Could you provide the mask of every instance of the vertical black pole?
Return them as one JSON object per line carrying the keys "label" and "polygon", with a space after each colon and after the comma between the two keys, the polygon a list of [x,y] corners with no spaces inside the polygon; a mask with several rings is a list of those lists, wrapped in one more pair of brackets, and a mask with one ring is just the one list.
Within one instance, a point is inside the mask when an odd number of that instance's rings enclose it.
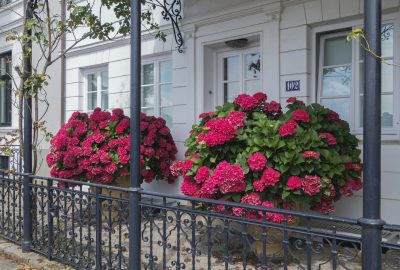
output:
{"label": "vertical black pole", "polygon": [[130,170],[131,176],[129,202],[129,269],[134,270],[141,269],[141,206],[139,205],[140,199],[140,184],[141,180],[140,169],[140,136],[141,102],[141,1],[137,0],[131,0],[131,65],[130,114],[131,118],[130,123],[131,145],[131,157]]}
{"label": "vertical black pole", "polygon": [[[364,96],[364,131],[363,152],[364,172],[363,207],[363,218],[359,219],[362,226],[362,268],[365,270],[376,270],[381,269],[381,231],[384,223],[381,219],[380,201],[381,199],[381,100],[381,61],[366,51],[365,56],[365,66],[364,83],[365,87]],[[371,48],[377,55],[381,55],[381,0],[365,0],[364,4],[365,12],[364,21],[366,38]]]}
{"label": "vertical black pole", "polygon": [[[24,116],[23,136],[24,148],[23,154],[24,172],[26,174],[32,174],[32,120],[31,116],[32,104],[30,93],[27,93],[29,89],[24,89],[24,108],[23,112]],[[23,239],[22,250],[25,252],[29,252],[31,248],[32,236],[32,210],[30,186],[31,180],[30,176],[25,175],[23,183]],[[23,47],[23,51],[24,57],[23,61],[24,67],[23,74],[25,77],[29,77],[32,71],[31,61],[32,57],[31,51],[32,45],[32,41],[27,41]],[[25,13],[25,17],[28,19],[32,18],[32,8],[31,1],[29,0],[24,1]],[[24,34],[30,36],[32,33],[31,29],[27,29]]]}

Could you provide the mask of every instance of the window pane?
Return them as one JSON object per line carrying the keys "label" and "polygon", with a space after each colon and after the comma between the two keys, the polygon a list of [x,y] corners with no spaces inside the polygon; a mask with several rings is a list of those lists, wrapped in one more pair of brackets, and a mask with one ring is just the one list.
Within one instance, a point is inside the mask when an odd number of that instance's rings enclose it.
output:
{"label": "window pane", "polygon": [[322,97],[332,97],[340,95],[350,95],[351,86],[352,72],[351,66],[344,66],[342,67],[327,68],[323,69],[322,90]]}
{"label": "window pane", "polygon": [[245,78],[248,79],[256,79],[260,77],[260,73],[261,67],[260,65],[261,61],[260,57],[260,53],[252,53],[254,54],[249,54],[245,55]]}
{"label": "window pane", "polygon": [[346,36],[337,37],[331,38],[325,40],[324,53],[324,66],[340,65],[351,64],[352,60],[352,43],[347,41]]}
{"label": "window pane", "polygon": [[335,99],[322,99],[321,102],[322,105],[338,113],[342,119],[349,122],[350,118],[350,99],[348,98],[339,98]]}
{"label": "window pane", "polygon": [[[389,128],[393,127],[393,95],[382,95],[382,98],[381,103],[382,109],[381,126],[385,128]],[[364,102],[364,98],[362,95],[360,98],[360,126],[363,127],[363,114]]]}
{"label": "window pane", "polygon": [[142,87],[142,99],[143,99],[142,103],[143,107],[150,107],[154,106],[154,87],[152,86],[144,86],[146,87]]}
{"label": "window pane", "polygon": [[260,80],[250,80],[245,82],[245,91],[246,93],[251,95],[253,94],[261,91]]}
{"label": "window pane", "polygon": [[101,90],[108,90],[108,71],[104,71],[102,72],[101,73]]}
{"label": "window pane", "polygon": [[154,84],[154,65],[152,62],[151,64],[147,64],[142,66],[142,74],[143,78],[142,83],[143,85]]}
{"label": "window pane", "polygon": [[382,116],[381,121],[382,127],[393,127],[393,95],[382,95],[382,101],[381,99],[382,107]]}
{"label": "window pane", "polygon": [[382,33],[381,37],[382,43],[382,55],[385,57],[392,57],[393,55],[393,47],[394,29],[394,25],[392,24],[387,24],[382,26]]}
{"label": "window pane", "polygon": [[142,108],[142,109],[141,111],[147,115],[153,116],[154,114],[154,109],[152,108]]}
{"label": "window pane", "polygon": [[89,74],[87,75],[88,89],[87,87],[88,91],[89,92],[93,92],[97,91],[97,78],[95,73],[93,74]]}
{"label": "window pane", "polygon": [[160,102],[161,106],[168,106],[173,105],[172,88],[172,84],[167,84],[163,85],[160,85]]}
{"label": "window pane", "polygon": [[107,110],[109,109],[108,92],[109,91],[102,91],[101,94],[101,107],[103,110]]}
{"label": "window pane", "polygon": [[97,92],[89,92],[88,95],[88,110],[90,111],[97,107]]}
{"label": "window pane", "polygon": [[160,62],[160,83],[163,83],[172,82],[172,61],[168,60],[170,61],[164,61]]}
{"label": "window pane", "polygon": [[224,63],[224,74],[224,81],[235,81],[239,80],[240,68],[239,63],[240,61],[239,56],[234,56],[230,57],[224,58],[223,65]]}
{"label": "window pane", "polygon": [[228,102],[232,102],[240,92],[240,84],[236,82],[232,83],[224,83],[224,103]]}
{"label": "window pane", "polygon": [[166,123],[167,126],[171,128],[173,123],[172,112],[172,108],[170,107],[166,108],[161,108],[161,117],[165,119]]}
{"label": "window pane", "polygon": [[[382,92],[393,92],[393,86],[394,82],[393,75],[393,66],[386,64],[382,63],[381,65],[382,71],[382,75],[381,79],[382,79],[381,83],[382,87]],[[393,63],[393,61],[391,60],[389,60],[386,62]]]}
{"label": "window pane", "polygon": [[0,84],[0,125],[4,126],[7,125],[7,126],[11,125],[12,101],[12,85],[11,80],[9,76],[11,73],[12,66],[11,61],[11,52],[0,55],[0,77],[1,75]]}
{"label": "window pane", "polygon": [[364,93],[364,78],[363,80],[364,76],[364,61],[361,61],[359,66],[360,68],[359,74],[360,80],[360,90],[359,88],[360,93]]}

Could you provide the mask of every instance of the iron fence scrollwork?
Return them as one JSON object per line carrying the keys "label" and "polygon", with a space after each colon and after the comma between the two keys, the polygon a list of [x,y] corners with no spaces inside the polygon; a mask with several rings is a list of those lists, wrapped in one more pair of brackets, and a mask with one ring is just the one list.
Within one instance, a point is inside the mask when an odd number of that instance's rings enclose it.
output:
{"label": "iron fence scrollwork", "polygon": [[[233,203],[202,199],[137,190],[141,195],[141,234],[136,236],[141,238],[141,269],[157,270],[166,269],[361,269],[361,236],[355,231],[361,231],[361,227],[356,219],[320,215],[313,212],[298,212],[279,209],[271,209]],[[127,194],[132,191],[128,188],[121,188],[45,177],[31,176],[31,183],[28,188],[32,198],[32,250],[77,269],[129,269],[129,200]],[[21,245],[23,234],[23,174],[1,172],[0,177],[0,236]],[[400,269],[400,225],[385,225],[383,229],[382,252],[382,269]],[[262,212],[262,219],[253,219],[245,214],[239,217],[232,214],[232,207]],[[279,224],[267,222],[266,216],[270,212],[284,215],[288,218]],[[71,188],[64,188],[59,185],[60,180]],[[344,230],[346,226],[352,228],[353,232]]]}

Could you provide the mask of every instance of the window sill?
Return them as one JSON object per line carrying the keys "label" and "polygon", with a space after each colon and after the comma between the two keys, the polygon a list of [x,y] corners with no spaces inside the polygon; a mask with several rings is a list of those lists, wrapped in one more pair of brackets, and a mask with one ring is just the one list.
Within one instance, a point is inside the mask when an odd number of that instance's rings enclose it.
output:
{"label": "window sill", "polygon": [[0,133],[13,131],[17,130],[17,128],[11,125],[12,126],[1,126],[0,124]]}
{"label": "window sill", "polygon": [[[386,129],[385,131],[385,129],[381,131],[381,141],[384,141],[388,143],[392,142],[399,143],[400,141],[400,134],[399,130],[393,129],[390,130]],[[363,130],[352,130],[351,133],[357,137],[360,141],[363,141]]]}

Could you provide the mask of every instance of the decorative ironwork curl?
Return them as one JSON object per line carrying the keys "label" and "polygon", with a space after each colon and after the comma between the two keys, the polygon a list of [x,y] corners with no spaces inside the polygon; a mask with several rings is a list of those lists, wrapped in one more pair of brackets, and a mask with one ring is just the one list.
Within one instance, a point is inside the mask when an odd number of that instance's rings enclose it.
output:
{"label": "decorative ironwork curl", "polygon": [[174,37],[177,47],[178,52],[183,53],[183,48],[184,41],[183,36],[180,29],[179,22],[183,19],[182,14],[182,0],[150,0],[147,2],[151,5],[154,5],[162,9],[161,15],[164,20],[171,22],[173,30]]}

